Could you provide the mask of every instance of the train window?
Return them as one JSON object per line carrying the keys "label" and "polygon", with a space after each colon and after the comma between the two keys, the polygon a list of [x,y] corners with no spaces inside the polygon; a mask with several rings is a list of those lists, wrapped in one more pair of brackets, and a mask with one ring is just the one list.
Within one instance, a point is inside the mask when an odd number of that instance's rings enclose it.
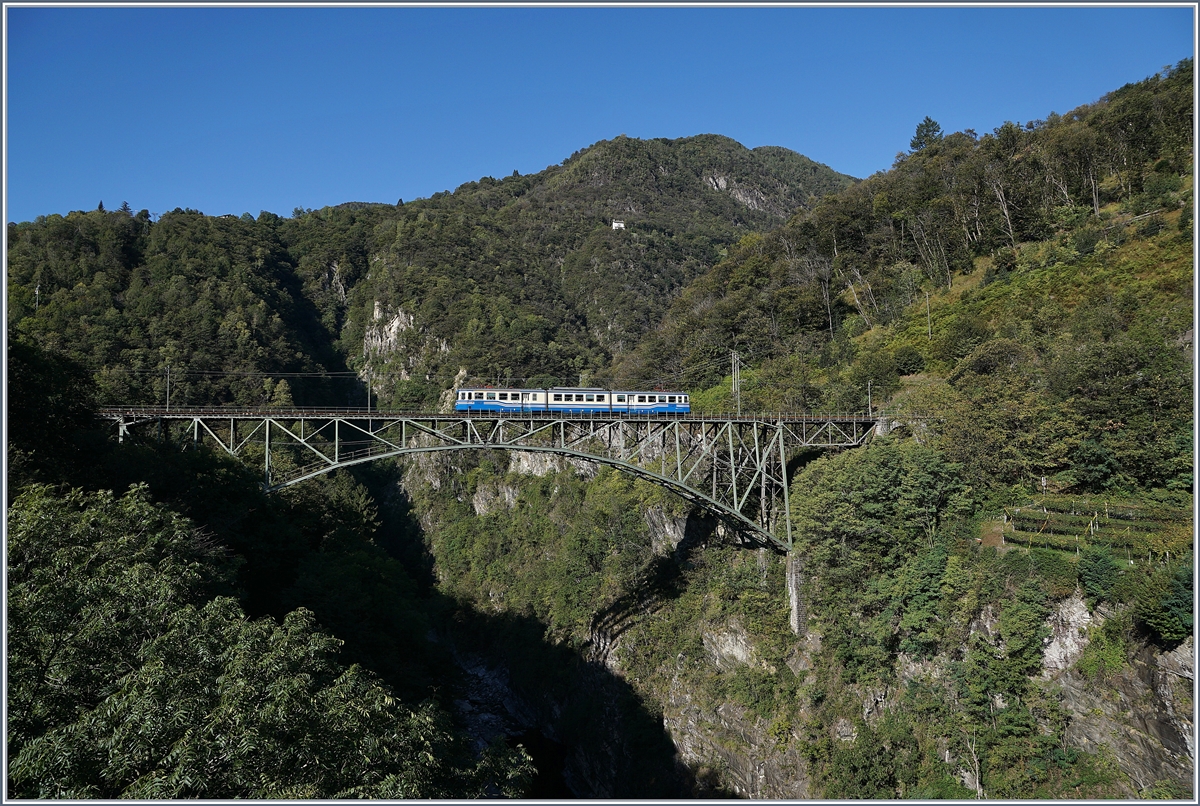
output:
{"label": "train window", "polygon": [[616,402],[618,403],[622,403],[626,402],[626,396],[624,395],[616,395]]}
{"label": "train window", "polygon": [[687,395],[683,395],[682,397],[681,395],[681,402],[685,402],[684,403],[688,402],[688,397]]}
{"label": "train window", "polygon": [[638,403],[642,403],[646,402],[646,396],[644,395],[638,395],[637,397],[637,401]]}
{"label": "train window", "polygon": [[596,401],[599,402],[605,402],[606,396],[607,395],[601,394],[600,394],[596,396]]}
{"label": "train window", "polygon": [[486,399],[489,400],[495,400],[496,398],[496,393],[492,392],[488,392],[487,394],[486,392]]}
{"label": "train window", "polygon": [[557,393],[555,393],[552,398],[554,402],[561,402],[562,400],[562,395]]}
{"label": "train window", "polygon": [[585,401],[588,402],[595,402],[595,395],[593,394],[586,394],[585,397]]}
{"label": "train window", "polygon": [[482,392],[476,392],[475,395],[475,399],[478,400],[482,400],[484,396]]}
{"label": "train window", "polygon": [[674,396],[668,396],[668,400],[667,402],[671,403],[675,403],[676,401],[676,397]]}
{"label": "train window", "polygon": [[508,400],[508,394],[503,392],[499,394],[499,399],[502,400]]}

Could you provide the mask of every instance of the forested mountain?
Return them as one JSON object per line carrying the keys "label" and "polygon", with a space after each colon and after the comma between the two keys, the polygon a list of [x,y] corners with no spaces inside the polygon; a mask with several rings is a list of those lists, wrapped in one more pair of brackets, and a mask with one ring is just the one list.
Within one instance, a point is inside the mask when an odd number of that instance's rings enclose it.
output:
{"label": "forested mountain", "polygon": [[[281,218],[273,214],[213,217],[178,209],[153,222],[146,211],[78,212],[8,227],[10,325],[95,368],[105,401],[165,400],[166,366],[174,367],[174,399],[180,402],[363,401],[365,393],[356,381],[280,380],[284,373],[353,372],[372,375],[384,405],[431,406],[461,367],[475,377],[577,380],[581,372],[597,373],[657,322],[666,302],[743,234],[777,224],[819,195],[848,185],[852,180],[780,147],[747,150],[728,138],[709,135],[675,140],[605,140],[536,175],[479,180],[445,194],[396,206],[348,204]],[[612,220],[623,220],[627,228],[613,231]],[[274,381],[245,374],[275,373]]]}
{"label": "forested mountain", "polygon": [[[234,217],[95,210],[9,226],[9,792],[25,796],[408,797],[543,794],[554,769],[571,793],[596,797],[731,795],[780,798],[1190,797],[1193,762],[1193,67],[1190,60],[1061,116],[947,135],[928,117],[889,170],[857,182],[784,149],[746,149],[724,137],[603,141],[536,175],[481,179],[430,199]],[[245,469],[168,432],[117,444],[95,428],[96,402],[161,402],[170,365],[172,403],[363,403],[368,378],[380,406],[429,408],[458,377],[521,382],[645,382],[688,389],[696,409],[730,410],[732,350],[740,354],[742,410],[873,410],[883,427],[867,447],[827,456],[795,455],[790,494],[797,549],[788,559],[745,549],[702,513],[648,483],[614,471],[497,452],[465,452],[361,466],[267,495]]]}

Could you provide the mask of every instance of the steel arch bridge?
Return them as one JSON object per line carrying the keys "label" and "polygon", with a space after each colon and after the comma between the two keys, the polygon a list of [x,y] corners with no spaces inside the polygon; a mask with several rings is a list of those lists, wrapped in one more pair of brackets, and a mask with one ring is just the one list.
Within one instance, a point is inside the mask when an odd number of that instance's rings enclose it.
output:
{"label": "steel arch bridge", "polygon": [[677,416],[623,416],[610,414],[492,413],[415,414],[351,409],[268,409],[113,407],[101,409],[100,416],[113,424],[120,439],[148,426],[186,428],[194,446],[212,444],[229,455],[262,466],[264,488],[271,492],[340,468],[391,457],[452,450],[497,449],[548,453],[609,465],[657,483],[716,515],[729,527],[788,552],[792,549],[787,463],[799,450],[848,448],[862,445],[888,422],[877,415]]}

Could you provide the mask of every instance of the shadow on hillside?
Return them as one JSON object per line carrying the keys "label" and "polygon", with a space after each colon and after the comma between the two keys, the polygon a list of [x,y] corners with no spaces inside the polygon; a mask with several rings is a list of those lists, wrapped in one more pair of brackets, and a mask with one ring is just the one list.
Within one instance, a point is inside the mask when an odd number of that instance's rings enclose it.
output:
{"label": "shadow on hillside", "polygon": [[716,518],[692,511],[687,518],[682,538],[670,555],[657,555],[647,565],[629,587],[628,591],[602,610],[594,614],[590,627],[590,639],[586,649],[590,659],[602,664],[606,662],[615,642],[640,619],[648,617],[660,610],[667,601],[677,598],[682,592],[682,572],[690,565],[693,555],[714,539],[718,522]]}
{"label": "shadow on hillside", "polygon": [[[366,544],[341,550],[327,542],[341,540],[329,518],[345,509],[321,509],[324,494],[338,491],[335,483],[313,485],[289,500],[264,495],[252,471],[210,451],[181,450],[169,441],[119,445],[108,441],[96,453],[88,474],[63,474],[62,482],[121,490],[133,482],[148,481],[155,499],[194,519],[201,531],[225,547],[233,573],[215,593],[237,594],[250,617],[275,616],[301,605],[316,613],[323,629],[344,640],[343,663],[358,663],[382,677],[408,702],[432,695],[449,708],[468,698],[474,678],[461,659],[477,658],[485,668],[500,671],[503,737],[526,746],[540,770],[529,797],[640,798],[734,797],[709,778],[695,773],[682,764],[660,715],[626,681],[575,649],[546,642],[544,624],[524,615],[479,613],[437,592],[432,565],[419,522],[395,480],[382,469],[356,475],[384,505],[374,555]],[[645,573],[644,589],[658,599],[679,595],[680,567],[713,529],[699,521],[690,523],[684,540],[671,558],[659,558]],[[637,601],[606,610],[606,619],[619,628],[637,613]]]}
{"label": "shadow on hillside", "polygon": [[[437,637],[433,653],[450,652],[460,673],[438,690],[440,700],[455,707],[481,743],[502,735],[512,744],[523,744],[539,771],[526,796],[534,798],[655,798],[736,797],[711,776],[698,775],[679,760],[677,750],[653,704],[645,702],[625,680],[611,672],[590,646],[580,650],[546,641],[546,625],[532,617],[510,613],[484,613],[436,591],[433,559],[428,551],[420,523],[395,482],[378,475],[372,481],[386,483],[388,494],[379,543],[408,568],[429,603]],[[693,553],[714,538],[715,519],[692,515],[688,521],[683,539],[670,557],[655,557],[629,595],[596,616],[613,640],[638,617],[658,609],[653,603],[676,597],[683,591],[681,574]]]}
{"label": "shadow on hillside", "polygon": [[[571,648],[545,642],[545,625],[531,617],[511,614],[487,614],[461,607],[455,609],[446,623],[448,639],[475,662],[468,677],[483,677],[502,690],[502,720],[520,726],[521,732],[508,738],[522,741],[539,771],[529,793],[530,797],[652,799],[665,798],[736,797],[710,778],[701,778],[679,760],[676,748],[656,711],[626,681]],[[456,697],[468,697],[468,692],[459,690]]]}

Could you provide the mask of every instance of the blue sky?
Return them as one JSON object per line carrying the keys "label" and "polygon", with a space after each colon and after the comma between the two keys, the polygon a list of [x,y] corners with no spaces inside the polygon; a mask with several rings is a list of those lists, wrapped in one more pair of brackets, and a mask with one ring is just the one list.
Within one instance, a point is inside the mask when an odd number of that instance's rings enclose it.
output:
{"label": "blue sky", "polygon": [[389,202],[427,196],[484,176],[538,172],[596,141],[622,135],[645,138],[721,133],[749,146],[780,145],[859,178],[889,167],[927,114],[948,132],[971,128],[983,134],[1009,119],[1022,122],[1069,110],[1194,54],[1195,28],[1192,6],[1171,7],[898,7],[470,8],[360,7],[92,8],[6,7],[6,222],[124,202],[155,214],[186,206],[213,215],[267,210],[279,214],[351,201]]}

